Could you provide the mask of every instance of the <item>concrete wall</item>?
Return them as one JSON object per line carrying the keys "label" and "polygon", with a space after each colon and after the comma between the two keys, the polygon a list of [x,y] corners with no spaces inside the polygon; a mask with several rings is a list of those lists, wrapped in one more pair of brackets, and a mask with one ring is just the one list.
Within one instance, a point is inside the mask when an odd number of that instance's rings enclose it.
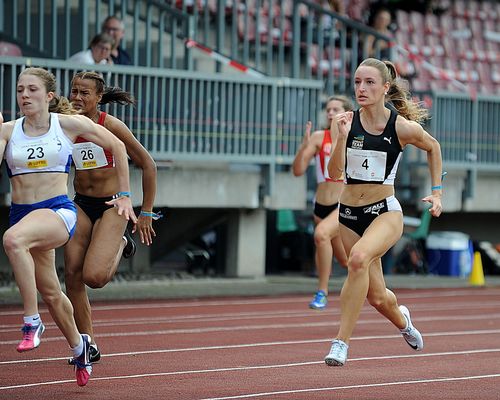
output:
{"label": "concrete wall", "polygon": [[[119,271],[148,272],[153,262],[163,257],[182,243],[189,241],[210,227],[223,224],[226,232],[224,243],[225,274],[229,276],[261,276],[265,274],[266,230],[266,209],[304,209],[306,205],[306,181],[304,177],[296,178],[289,171],[278,172],[273,176],[274,188],[271,194],[263,192],[264,183],[269,179],[266,171],[257,166],[247,165],[178,163],[158,166],[158,188],[155,208],[163,211],[165,217],[153,224],[158,235],[150,248],[139,244],[137,255],[129,260],[122,260]],[[450,230],[468,233],[475,240],[486,240],[496,243],[500,242],[498,227],[500,223],[500,192],[499,175],[494,173],[478,173],[473,198],[462,200],[466,187],[465,172],[449,171],[444,183],[445,189],[443,199],[445,213],[438,219],[432,219],[430,231]],[[427,169],[423,168],[413,173],[412,180],[419,188],[419,197],[427,196],[430,185]],[[131,187],[134,206],[140,207],[141,195],[141,172],[131,166]],[[7,193],[0,196],[0,231],[4,232],[8,226],[8,206],[11,197]],[[10,267],[2,248],[0,248],[0,273],[9,274]],[[58,249],[56,263],[59,268],[63,268],[62,250]]]}
{"label": "concrete wall", "polygon": [[[195,237],[208,227],[221,223],[227,224],[226,253],[226,273],[232,276],[261,276],[265,274],[266,218],[265,204],[270,208],[304,209],[306,204],[306,178],[294,178],[290,172],[280,172],[273,176],[276,188],[271,195],[263,192],[264,183],[269,179],[266,171],[255,165],[210,164],[176,163],[158,166],[157,192],[155,210],[161,209],[165,217],[153,224],[158,236],[150,248],[139,244],[137,255],[129,260],[122,260],[119,270],[138,272],[148,272],[154,259],[163,256],[177,246]],[[132,199],[134,206],[139,210],[142,199],[141,171],[132,166],[130,170]],[[11,199],[7,193],[0,197],[3,205],[0,209],[1,219],[0,228],[3,233],[8,226],[8,205]],[[1,248],[0,253],[0,271],[9,271],[8,260]],[[59,268],[63,268],[62,250],[58,249],[55,263]],[[74,195],[71,188],[70,196]]]}

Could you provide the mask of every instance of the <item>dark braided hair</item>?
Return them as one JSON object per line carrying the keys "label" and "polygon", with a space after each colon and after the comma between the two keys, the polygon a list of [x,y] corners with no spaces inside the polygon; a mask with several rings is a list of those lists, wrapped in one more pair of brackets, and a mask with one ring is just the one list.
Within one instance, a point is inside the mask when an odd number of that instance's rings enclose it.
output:
{"label": "dark braided hair", "polygon": [[75,74],[72,80],[72,85],[75,79],[87,79],[94,80],[96,88],[96,93],[102,97],[98,104],[102,105],[112,103],[117,103],[121,105],[136,104],[136,100],[129,92],[125,91],[119,87],[108,87],[102,75],[94,71],[82,71]]}

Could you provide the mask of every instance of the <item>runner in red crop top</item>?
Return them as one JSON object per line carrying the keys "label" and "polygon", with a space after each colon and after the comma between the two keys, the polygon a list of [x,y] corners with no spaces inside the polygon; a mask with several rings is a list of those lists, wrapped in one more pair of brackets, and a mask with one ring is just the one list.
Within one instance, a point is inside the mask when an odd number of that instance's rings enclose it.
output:
{"label": "runner in red crop top", "polygon": [[[300,176],[305,173],[312,159],[315,158],[315,162],[317,184],[314,207],[314,219],[315,225],[314,238],[316,250],[315,260],[318,277],[318,290],[309,306],[314,309],[322,309],[327,305],[328,285],[331,272],[333,255],[343,267],[347,264],[347,257],[339,237],[338,211],[337,207],[340,194],[343,187],[343,179],[335,181],[329,177],[327,168],[333,149],[332,138],[328,129],[319,130],[311,134],[311,123],[308,122],[302,144],[298,150],[293,163],[293,172],[295,176]],[[326,108],[327,124],[329,127],[335,115],[353,109],[350,102],[345,96],[334,96],[327,99]]]}
{"label": "runner in red crop top", "polygon": [[[75,195],[74,201],[77,206],[78,218],[75,235],[65,247],[65,280],[67,294],[73,304],[75,319],[80,330],[90,335],[92,340],[91,361],[97,361],[100,357],[93,333],[90,304],[85,289],[86,285],[92,288],[101,288],[111,280],[117,269],[121,256],[130,257],[135,251],[135,244],[127,230],[127,223],[117,213],[115,208],[109,207],[106,203],[117,191],[116,168],[113,168],[113,160],[106,151],[90,142],[78,140],[74,145],[73,158],[76,168],[74,181]],[[95,72],[80,72],[75,75],[72,81],[70,99],[74,107],[84,115],[111,131],[125,145],[127,153],[135,165],[142,170],[143,194],[140,217],[131,232],[139,231],[141,243],[150,245],[155,235],[152,225],[153,208],[156,191],[156,165],[151,156],[122,121],[115,117],[99,110],[99,105],[111,103],[131,104],[135,102],[130,94],[117,87],[107,87],[103,77]]]}
{"label": "runner in red crop top", "polygon": [[[108,163],[104,166],[98,167],[96,168],[113,168],[114,166],[114,159],[112,154],[109,150],[103,149],[107,162]],[[97,124],[104,126],[105,126],[104,122],[108,113],[101,111],[99,114],[98,121],[97,119]],[[85,143],[89,142],[80,136],[76,138],[75,144],[80,143]]]}

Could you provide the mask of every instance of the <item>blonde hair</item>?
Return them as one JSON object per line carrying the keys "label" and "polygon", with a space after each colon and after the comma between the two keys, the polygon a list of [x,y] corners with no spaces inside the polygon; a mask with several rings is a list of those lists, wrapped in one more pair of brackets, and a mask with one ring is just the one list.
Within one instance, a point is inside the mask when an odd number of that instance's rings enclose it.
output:
{"label": "blonde hair", "polygon": [[393,63],[389,61],[383,61],[373,58],[367,58],[358,66],[367,66],[376,68],[380,73],[384,83],[388,82],[390,86],[386,96],[386,100],[392,103],[400,115],[408,120],[415,121],[422,124],[429,116],[428,110],[423,107],[421,103],[417,103],[412,100],[409,91],[404,85],[405,81],[398,77],[396,69]]}
{"label": "blonde hair", "polygon": [[346,112],[348,111],[352,111],[353,109],[353,105],[351,101],[347,96],[341,95],[333,95],[328,98],[326,102],[326,106],[330,101],[338,101],[342,103],[342,106]]}
{"label": "blonde hair", "polygon": [[21,72],[18,78],[18,80],[24,75],[32,75],[38,77],[42,82],[45,88],[47,93],[52,92],[54,93],[54,97],[49,104],[49,112],[73,115],[73,114],[77,114],[77,110],[74,109],[69,101],[66,97],[58,95],[56,92],[57,90],[57,84],[55,76],[50,72],[42,68],[34,67],[28,67]]}

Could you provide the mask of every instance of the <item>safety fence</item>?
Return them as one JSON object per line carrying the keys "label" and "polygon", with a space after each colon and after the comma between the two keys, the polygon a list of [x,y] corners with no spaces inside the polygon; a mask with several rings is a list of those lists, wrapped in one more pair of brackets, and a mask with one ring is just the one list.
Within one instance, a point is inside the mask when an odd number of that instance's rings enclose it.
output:
{"label": "safety fence", "polygon": [[[264,164],[274,168],[280,164],[290,164],[302,139],[305,125],[308,120],[321,124],[317,119],[322,116],[321,83],[313,80],[254,78],[246,76],[225,76],[221,74],[201,74],[189,71],[117,66],[96,66],[91,69],[101,72],[109,86],[118,86],[134,95],[137,100],[136,106],[109,105],[103,108],[125,122],[156,160],[222,161]],[[7,121],[15,118],[18,112],[16,101],[16,80],[18,75],[27,65],[44,67],[54,73],[58,81],[60,94],[68,96],[72,76],[82,67],[73,63],[52,60],[3,57],[0,61],[0,85],[3,91],[0,101],[0,109]]]}

